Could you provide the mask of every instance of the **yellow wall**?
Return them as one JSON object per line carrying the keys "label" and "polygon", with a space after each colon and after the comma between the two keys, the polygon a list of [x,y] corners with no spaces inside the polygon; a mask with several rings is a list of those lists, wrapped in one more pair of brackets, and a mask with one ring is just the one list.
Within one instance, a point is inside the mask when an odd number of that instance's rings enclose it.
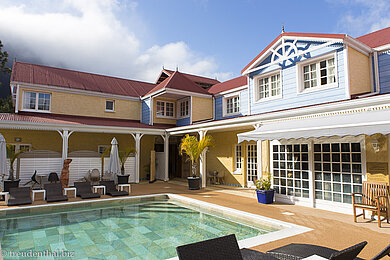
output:
{"label": "yellow wall", "polygon": [[[365,141],[366,152],[367,174],[367,181],[378,182],[386,182],[390,185],[389,172],[389,156],[388,137],[380,134],[376,134],[372,136],[366,136]],[[372,146],[372,141],[374,138],[378,141],[380,148],[380,152],[375,152]]]}
{"label": "yellow wall", "polygon": [[371,91],[371,87],[369,57],[359,52],[352,48],[348,47],[348,64],[349,68],[350,86],[351,95],[366,93]]}
{"label": "yellow wall", "polygon": [[205,120],[212,119],[213,117],[213,102],[211,98],[206,98],[192,97],[192,122],[202,121]]}
{"label": "yellow wall", "polygon": [[270,173],[270,141],[268,140],[264,140],[266,141],[262,141],[261,160],[261,162],[262,176],[267,175]]}
{"label": "yellow wall", "polygon": [[140,165],[140,179],[146,178],[147,172],[145,171],[145,167],[146,165],[150,165],[150,158],[151,150],[155,150],[154,149],[155,136],[148,135],[144,135],[141,140],[141,144]]}
{"label": "yellow wall", "polygon": [[111,141],[114,137],[117,139],[119,146],[119,150],[124,150],[129,147],[135,148],[135,144],[134,139],[129,133],[128,135],[122,134],[112,134],[96,133],[92,133],[74,132],[69,138],[69,150],[68,148],[69,153],[76,151],[83,150],[87,150],[91,151],[98,152],[98,145],[106,145],[111,146]]}
{"label": "yellow wall", "polygon": [[[61,153],[62,151],[62,139],[58,132],[54,131],[41,131],[23,130],[19,130],[1,129],[0,132],[5,138],[7,144],[11,143],[30,144],[34,150],[49,150]],[[15,139],[17,137],[23,139],[19,142],[16,142]]]}
{"label": "yellow wall", "polygon": [[[153,101],[153,123],[162,124],[172,124],[176,125],[176,119],[177,105],[175,100],[174,99],[162,98],[154,98]],[[158,117],[156,116],[157,110],[157,101],[164,101],[173,102],[174,104],[174,118],[164,118]]]}
{"label": "yellow wall", "polygon": [[207,154],[207,171],[213,171],[224,172],[224,182],[229,184],[242,185],[242,186],[246,185],[246,142],[241,144],[241,152],[242,156],[241,160],[242,164],[241,174],[232,174],[235,170],[235,164],[234,160],[235,150],[235,146],[237,143],[237,134],[244,131],[234,131],[230,132],[210,133],[210,135],[214,138],[215,146],[210,148]]}
{"label": "yellow wall", "polygon": [[[39,91],[27,88],[28,87],[20,87],[19,106],[19,110],[22,110],[23,91],[27,91],[45,93],[51,93],[51,113],[58,114],[64,114],[84,116],[127,119],[134,120],[140,120],[140,113],[141,101],[135,101],[112,99],[95,96],[84,95],[67,93],[55,91]],[[114,112],[106,112],[105,110],[106,100],[114,100],[115,102]]]}

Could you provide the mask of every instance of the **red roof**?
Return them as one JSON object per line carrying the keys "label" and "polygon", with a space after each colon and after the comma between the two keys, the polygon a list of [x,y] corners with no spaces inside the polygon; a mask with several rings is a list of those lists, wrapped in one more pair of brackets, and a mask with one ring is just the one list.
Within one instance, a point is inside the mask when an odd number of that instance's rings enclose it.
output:
{"label": "red roof", "polygon": [[77,71],[39,65],[20,62],[15,62],[13,66],[11,77],[11,82],[19,82],[49,86],[63,87],[63,88],[84,90],[105,93],[127,96],[139,97],[150,91],[155,85],[155,84],[144,82],[125,79]]}
{"label": "red roof", "polygon": [[215,94],[223,92],[229,90],[246,85],[247,83],[247,77],[245,76],[242,76],[235,78],[212,86],[212,87],[208,89],[208,92],[211,94]]}
{"label": "red roof", "polygon": [[262,52],[258,55],[247,65],[245,67],[241,72],[242,73],[254,63],[255,63],[258,58],[260,57],[272,46],[283,36],[303,37],[316,38],[328,38],[339,39],[343,39],[347,36],[344,34],[334,34],[314,33],[299,33],[287,32],[283,32],[272,41]]}
{"label": "red roof", "polygon": [[116,119],[108,118],[89,117],[81,116],[66,115],[52,114],[39,114],[27,112],[19,112],[18,114],[0,113],[0,121],[6,121],[29,122],[39,123],[60,124],[83,125],[106,126],[120,127],[137,128],[166,129],[172,127],[172,125],[158,124],[151,125],[140,123],[139,121],[133,120]]}
{"label": "red roof", "polygon": [[382,29],[368,34],[355,38],[358,40],[372,48],[374,48],[382,46],[388,44],[390,44],[390,27],[389,27]]}
{"label": "red roof", "polygon": [[173,89],[185,91],[198,93],[205,94],[209,94],[207,91],[192,81],[182,73],[177,71],[174,71],[172,75],[167,78],[150,91],[147,94],[147,95],[155,92],[162,89]]}
{"label": "red roof", "polygon": [[[183,75],[192,81],[199,83],[209,84],[212,85],[220,83],[218,80],[205,77],[194,75],[180,72],[183,74]],[[173,74],[175,72],[170,70],[164,69],[163,71],[167,73],[169,76]]]}

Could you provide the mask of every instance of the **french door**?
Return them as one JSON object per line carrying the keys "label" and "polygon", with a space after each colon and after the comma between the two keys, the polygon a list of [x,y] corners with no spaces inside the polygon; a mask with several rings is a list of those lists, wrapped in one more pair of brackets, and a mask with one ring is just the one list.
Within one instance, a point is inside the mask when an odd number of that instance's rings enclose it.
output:
{"label": "french door", "polygon": [[257,145],[255,144],[248,144],[247,147],[247,186],[250,187],[254,186],[255,183],[258,178],[257,173],[258,175],[257,166]]}

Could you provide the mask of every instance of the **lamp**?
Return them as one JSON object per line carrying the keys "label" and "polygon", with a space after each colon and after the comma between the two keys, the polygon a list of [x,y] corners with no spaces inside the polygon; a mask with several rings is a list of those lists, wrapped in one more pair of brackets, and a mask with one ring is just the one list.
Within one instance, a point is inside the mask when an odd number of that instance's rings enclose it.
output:
{"label": "lamp", "polygon": [[371,142],[373,149],[375,152],[376,153],[380,151],[380,148],[378,140],[375,138],[371,140]]}

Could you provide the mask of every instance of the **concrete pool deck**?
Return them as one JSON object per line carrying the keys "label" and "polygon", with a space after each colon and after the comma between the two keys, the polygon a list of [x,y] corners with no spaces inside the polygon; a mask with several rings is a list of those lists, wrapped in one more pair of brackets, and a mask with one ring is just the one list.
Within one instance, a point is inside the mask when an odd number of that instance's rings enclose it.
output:
{"label": "concrete pool deck", "polygon": [[[156,182],[152,184],[145,182],[138,184],[132,184],[132,189],[131,196],[164,193],[172,193],[207,202],[278,220],[287,222],[311,228],[312,231],[260,245],[253,247],[253,249],[264,252],[271,249],[291,243],[310,243],[330,247],[336,249],[342,249],[365,240],[369,243],[363,250],[359,256],[365,258],[371,258],[389,244],[390,238],[390,224],[386,223],[382,223],[382,228],[377,228],[377,221],[364,220],[359,217],[359,223],[354,223],[352,215],[336,213],[323,210],[293,205],[281,204],[276,203],[269,205],[258,204],[255,198],[255,194],[253,190],[223,186],[211,186],[205,189],[194,191],[188,190],[185,182],[171,181],[166,183],[162,182]],[[47,204],[45,201],[37,200],[33,205]],[[0,209],[9,208],[4,205],[4,201],[0,201]],[[82,200],[71,198],[68,202]],[[111,198],[108,196],[102,196],[102,198]]]}

